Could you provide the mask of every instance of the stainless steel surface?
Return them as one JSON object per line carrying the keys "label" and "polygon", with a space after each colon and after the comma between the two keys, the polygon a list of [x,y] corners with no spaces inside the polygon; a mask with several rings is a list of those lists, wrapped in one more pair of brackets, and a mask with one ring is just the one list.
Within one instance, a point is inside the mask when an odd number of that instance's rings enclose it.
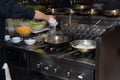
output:
{"label": "stainless steel surface", "polygon": [[[78,51],[70,46],[70,45],[65,46],[64,44],[61,48],[61,46],[49,46],[49,44],[43,43],[44,44],[36,43],[35,45],[31,46],[26,46],[26,45],[22,43],[21,44],[17,44],[9,43],[9,41],[7,45],[9,50],[11,46],[13,49],[14,53],[17,53],[14,50],[20,49],[20,51],[29,51],[25,54],[28,55],[28,64],[30,72],[32,71],[37,73],[41,73],[47,76],[47,80],[115,80],[113,79],[118,80],[120,79],[119,73],[120,74],[119,70],[120,64],[119,66],[120,48],[120,42],[119,44],[120,38],[118,34],[120,34],[120,28],[118,25],[116,28],[116,24],[118,23],[116,18],[110,20],[110,18],[106,20],[102,18],[102,20],[100,23],[99,22],[100,18],[96,19],[92,17],[84,19],[81,20],[82,17],[78,18],[80,19],[77,18],[78,23],[84,23],[85,25],[62,27],[67,29],[67,33],[69,33],[71,30],[72,27],[72,34],[68,34],[76,37],[76,38],[80,37],[79,38],[83,39],[88,37],[89,39],[91,36],[91,41],[92,40],[95,40],[96,44],[96,47],[95,52],[91,52],[87,54],[83,54]],[[97,23],[99,23],[99,24],[96,25],[94,27],[93,25]],[[21,64],[21,57],[20,60],[16,60],[19,61]],[[8,53],[9,56],[12,53]],[[75,17],[72,17],[72,21],[74,18]],[[8,52],[11,52],[7,50],[5,50]],[[53,76],[52,78],[48,76]],[[53,79],[55,77],[58,79]],[[96,37],[94,38],[92,38],[92,37]],[[77,30],[76,28],[77,26]]]}
{"label": "stainless steel surface", "polygon": [[71,23],[72,15],[73,14],[69,14],[69,22],[68,22],[71,27],[72,21]]}
{"label": "stainless steel surface", "polygon": [[[94,39],[98,36],[102,35],[107,29],[111,28],[112,25],[113,27],[119,24],[118,23],[117,21],[119,21],[115,18],[116,19],[111,18],[113,19],[106,18],[102,18],[104,17],[94,19],[94,17],[89,18],[85,17],[83,18],[73,16],[69,18],[71,18],[70,20],[72,21],[67,20],[62,23],[61,30],[68,36],[74,39]],[[67,24],[69,23],[67,22],[71,22],[71,26]],[[67,16],[66,20],[68,18]]]}
{"label": "stainless steel surface", "polygon": [[99,24],[102,20],[102,19],[98,20],[93,26],[95,26]]}

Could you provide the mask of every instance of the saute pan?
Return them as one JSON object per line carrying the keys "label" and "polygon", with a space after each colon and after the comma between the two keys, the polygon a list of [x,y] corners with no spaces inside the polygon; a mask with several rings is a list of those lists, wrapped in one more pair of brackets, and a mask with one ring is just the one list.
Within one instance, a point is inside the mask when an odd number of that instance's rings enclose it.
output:
{"label": "saute pan", "polygon": [[104,14],[107,16],[120,16],[120,10],[119,9],[115,9],[113,10],[106,10]]}
{"label": "saute pan", "polygon": [[45,42],[49,44],[51,46],[60,46],[68,44],[71,39],[69,37],[61,35],[55,35],[51,36],[47,36],[49,37],[45,38]]}
{"label": "saute pan", "polygon": [[71,42],[70,43],[71,47],[72,47],[78,50],[80,53],[85,54],[92,52],[94,52],[96,48],[96,42],[93,40],[75,40]]}
{"label": "saute pan", "polygon": [[81,11],[86,10],[90,10],[91,9],[91,5],[87,5],[80,4],[76,5],[75,5],[74,9],[77,9]]}

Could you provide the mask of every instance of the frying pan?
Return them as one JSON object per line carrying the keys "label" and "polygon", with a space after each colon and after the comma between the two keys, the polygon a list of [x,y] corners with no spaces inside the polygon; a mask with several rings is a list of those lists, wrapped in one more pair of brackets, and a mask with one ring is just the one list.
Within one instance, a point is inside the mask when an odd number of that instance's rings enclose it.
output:
{"label": "frying pan", "polygon": [[69,37],[61,35],[53,35],[51,36],[47,36],[49,37],[45,38],[45,42],[49,44],[51,46],[59,46],[66,45],[68,42],[69,44],[69,42],[71,39]]}
{"label": "frying pan", "polygon": [[65,11],[67,12],[65,13],[72,14],[76,13],[76,11],[75,10],[71,8],[67,8]]}
{"label": "frying pan", "polygon": [[91,9],[91,5],[88,5],[78,4],[74,6],[74,10],[75,9],[81,10],[79,11],[90,10]]}
{"label": "frying pan", "polygon": [[80,53],[85,54],[92,52],[94,52],[96,48],[96,42],[93,40],[89,40],[85,39],[87,40],[75,40],[71,42],[70,43],[71,47],[72,47],[78,50]]}
{"label": "frying pan", "polygon": [[106,10],[104,14],[107,16],[120,16],[120,10],[119,9],[115,9],[113,10]]}

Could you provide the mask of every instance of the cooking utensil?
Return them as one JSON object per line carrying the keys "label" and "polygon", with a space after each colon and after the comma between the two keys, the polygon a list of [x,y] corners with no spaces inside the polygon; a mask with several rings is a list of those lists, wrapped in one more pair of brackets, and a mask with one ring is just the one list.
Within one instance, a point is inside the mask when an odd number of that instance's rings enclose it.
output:
{"label": "cooking utensil", "polygon": [[96,48],[96,42],[93,40],[75,40],[71,42],[70,43],[71,47],[72,47],[78,50],[80,53],[85,54],[89,53],[90,52],[94,52]]}
{"label": "cooking utensil", "polygon": [[67,8],[65,11],[67,12],[65,13],[72,14],[76,13],[74,9],[70,8]]}
{"label": "cooking utensil", "polygon": [[45,42],[49,44],[50,45],[55,46],[59,46],[64,45],[70,41],[70,38],[66,36],[60,35],[54,35],[52,36],[53,35],[49,36],[46,38],[45,37]]}
{"label": "cooking utensil", "polygon": [[86,5],[79,4],[75,5],[74,9],[77,9],[81,11],[88,10],[89,10],[91,9],[91,5]]}
{"label": "cooking utensil", "polygon": [[98,11],[94,9],[90,9],[92,10],[88,11],[88,14],[91,15],[95,15],[99,12]]}
{"label": "cooking utensil", "polygon": [[115,9],[113,10],[106,10],[104,14],[107,16],[120,16],[120,10],[119,9]]}
{"label": "cooking utensil", "polygon": [[47,11],[48,13],[55,14],[59,13],[64,11],[64,9],[58,8],[48,8]]}

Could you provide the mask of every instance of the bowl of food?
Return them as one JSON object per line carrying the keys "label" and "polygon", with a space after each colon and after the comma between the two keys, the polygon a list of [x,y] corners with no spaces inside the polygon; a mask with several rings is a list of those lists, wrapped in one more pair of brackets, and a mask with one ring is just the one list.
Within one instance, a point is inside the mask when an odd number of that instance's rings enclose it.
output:
{"label": "bowl of food", "polygon": [[90,52],[94,52],[96,48],[96,41],[94,40],[75,40],[71,42],[70,43],[71,47],[72,47],[78,50],[80,53],[85,54],[89,53]]}
{"label": "bowl of food", "polygon": [[21,27],[17,27],[16,30],[16,31],[20,36],[25,37],[30,35],[32,31],[32,28],[27,26],[19,26]]}
{"label": "bowl of food", "polygon": [[29,25],[31,26],[33,34],[34,33],[39,32],[44,29],[47,23],[44,21],[30,21]]}
{"label": "bowl of food", "polygon": [[24,42],[26,45],[31,46],[29,45],[34,45],[36,42],[36,40],[31,38],[27,39],[25,39]]}

